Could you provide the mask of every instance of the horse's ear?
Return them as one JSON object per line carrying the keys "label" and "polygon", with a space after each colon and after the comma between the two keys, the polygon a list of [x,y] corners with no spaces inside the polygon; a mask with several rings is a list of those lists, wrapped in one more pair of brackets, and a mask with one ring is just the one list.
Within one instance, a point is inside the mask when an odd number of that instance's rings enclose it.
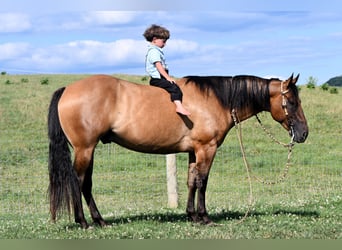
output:
{"label": "horse's ear", "polygon": [[293,79],[293,72],[292,74],[287,80],[283,81],[283,83],[286,90],[291,83],[292,83]]}
{"label": "horse's ear", "polygon": [[[294,84],[296,84],[299,78],[300,74],[299,74],[294,78],[293,78],[291,83]],[[293,77],[293,74],[292,75]]]}
{"label": "horse's ear", "polygon": [[283,83],[287,86],[291,85],[289,84],[294,84],[294,86],[297,82],[300,75],[299,73],[294,79],[293,74],[294,76],[293,72],[292,75]]}

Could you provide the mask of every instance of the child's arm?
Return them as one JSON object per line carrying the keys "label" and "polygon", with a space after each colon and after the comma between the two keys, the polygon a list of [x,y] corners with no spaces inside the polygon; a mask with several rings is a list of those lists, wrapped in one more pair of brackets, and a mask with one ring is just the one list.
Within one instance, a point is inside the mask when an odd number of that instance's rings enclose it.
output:
{"label": "child's arm", "polygon": [[170,81],[171,82],[175,82],[175,80],[171,77],[170,77],[162,65],[161,62],[157,61],[159,62],[155,62],[155,65],[158,71],[162,76],[166,78],[166,80]]}

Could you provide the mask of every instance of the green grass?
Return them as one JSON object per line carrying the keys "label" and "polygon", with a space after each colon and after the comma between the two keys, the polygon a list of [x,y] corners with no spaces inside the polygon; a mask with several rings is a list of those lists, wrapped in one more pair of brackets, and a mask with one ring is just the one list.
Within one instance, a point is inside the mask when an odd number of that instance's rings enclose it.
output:
{"label": "green grass", "polygon": [[[149,155],[132,152],[113,144],[107,145],[99,144],[96,151],[94,174],[94,195],[99,208],[109,225],[105,228],[94,227],[89,230],[83,230],[65,215],[54,224],[49,221],[47,198],[48,175],[47,168],[48,146],[46,125],[47,111],[52,93],[58,88],[87,75],[0,75],[0,238],[152,238],[193,239],[197,238],[214,239],[306,238],[335,239],[342,239],[342,172],[341,168],[342,110],[340,89],[338,94],[332,94],[319,88],[311,89],[302,86],[300,93],[303,107],[309,124],[310,134],[306,142],[295,146],[289,173],[285,182],[270,187],[253,181],[253,204],[249,215],[242,223],[238,223],[248,209],[249,187],[245,168],[243,164],[235,130],[231,130],[218,152],[209,178],[207,204],[208,211],[217,225],[213,227],[202,226],[188,222],[185,215],[187,162],[187,154],[178,154],[177,159],[180,202],[179,209],[167,209],[165,157],[160,155]],[[283,171],[287,154],[286,150],[270,141],[254,118],[243,123],[243,137],[248,158],[254,175],[273,181]],[[285,142],[289,141],[288,134],[265,113],[259,116],[275,136]],[[119,77],[144,84],[148,83],[142,76],[119,75]],[[89,221],[89,213],[85,210]]]}

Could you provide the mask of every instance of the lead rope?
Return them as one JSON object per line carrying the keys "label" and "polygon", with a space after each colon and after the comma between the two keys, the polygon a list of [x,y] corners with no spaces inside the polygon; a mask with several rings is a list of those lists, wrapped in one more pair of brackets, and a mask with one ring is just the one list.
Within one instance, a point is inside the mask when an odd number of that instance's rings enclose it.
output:
{"label": "lead rope", "polygon": [[[243,145],[242,136],[242,131],[241,127],[240,122],[236,114],[236,110],[234,108],[232,111],[232,115],[237,133],[238,141],[239,139],[240,151],[241,149],[243,159],[247,174],[249,185],[249,193],[248,208],[243,217],[239,220],[238,224],[242,223],[247,217],[252,208],[253,202],[253,194],[251,178],[251,168],[247,160],[245,149]],[[288,148],[288,153],[286,165],[284,170],[282,174],[274,181],[266,181],[258,177],[254,176],[253,177],[260,182],[267,185],[272,185],[280,183],[284,181],[287,176],[288,171],[289,171],[291,155],[292,155],[292,149],[294,145],[293,141],[294,139],[294,135],[293,130],[292,133],[292,137],[290,143],[286,144],[279,141],[271,134],[261,122],[261,121],[256,114],[256,118],[261,126],[265,132],[272,140],[278,144]]]}
{"label": "lead rope", "polygon": [[[286,179],[291,163],[290,161],[292,153],[292,150],[294,146],[294,132],[292,127],[291,126],[292,135],[290,143],[286,144],[276,139],[266,128],[262,123],[258,116],[256,114],[255,116],[258,122],[268,136],[276,143],[286,148],[288,148],[288,154],[286,163],[285,168],[283,172],[278,178],[277,180],[273,181],[267,181],[260,179],[262,178],[254,177],[254,178],[258,180],[260,182],[267,185],[272,185],[277,184],[282,182]],[[241,142],[242,144],[242,140],[241,138]],[[240,128],[241,130],[241,125]]]}
{"label": "lead rope", "polygon": [[241,122],[236,119],[238,119],[235,113],[236,113],[235,109],[233,109],[232,112],[232,114],[236,129],[240,147],[240,149],[242,153],[243,159],[245,166],[246,169],[249,186],[249,193],[248,206],[247,210],[244,215],[237,223],[238,224],[242,223],[247,217],[251,210],[253,205],[253,193],[251,177],[250,172],[250,167],[247,161],[247,159],[245,153],[245,152],[242,141],[242,136],[241,125],[237,125]]}

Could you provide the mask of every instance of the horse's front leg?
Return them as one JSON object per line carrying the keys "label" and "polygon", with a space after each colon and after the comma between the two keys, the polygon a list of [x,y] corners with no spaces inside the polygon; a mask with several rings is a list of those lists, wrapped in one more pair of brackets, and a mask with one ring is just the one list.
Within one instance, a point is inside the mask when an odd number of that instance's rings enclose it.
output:
{"label": "horse's front leg", "polygon": [[206,202],[205,200],[206,190],[208,179],[208,175],[200,177],[199,176],[200,181],[198,181],[198,194],[197,199],[198,197],[197,204],[197,208],[198,216],[200,220],[203,224],[211,224],[212,222],[208,216],[208,214],[206,208]]}
{"label": "horse's front leg", "polygon": [[212,163],[217,150],[216,143],[211,146],[207,146],[198,151],[196,155],[196,163],[197,175],[196,179],[197,195],[197,213],[200,220],[203,224],[210,224],[213,222],[209,218],[206,208],[206,192],[209,174]]}
{"label": "horse's front leg", "polygon": [[198,217],[196,212],[195,209],[195,205],[194,201],[197,188],[196,183],[197,172],[196,165],[196,161],[195,154],[191,152],[190,154],[189,152],[189,158],[188,177],[187,181],[188,191],[188,196],[187,207],[186,211],[189,219],[194,222],[198,222]]}

